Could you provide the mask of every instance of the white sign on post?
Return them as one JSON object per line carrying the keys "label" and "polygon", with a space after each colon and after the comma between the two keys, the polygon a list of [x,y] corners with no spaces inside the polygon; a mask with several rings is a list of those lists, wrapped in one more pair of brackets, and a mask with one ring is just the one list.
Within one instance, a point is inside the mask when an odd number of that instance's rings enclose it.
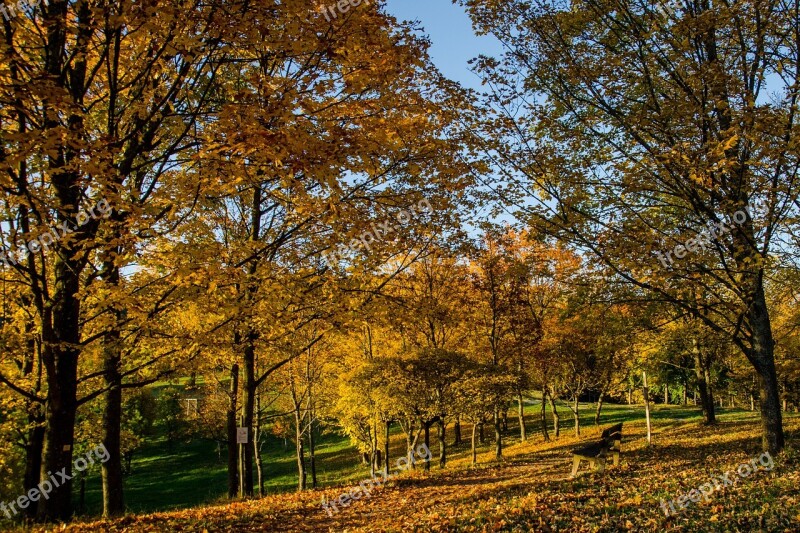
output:
{"label": "white sign on post", "polygon": [[237,444],[244,444],[248,443],[248,428],[246,427],[238,427],[237,430]]}

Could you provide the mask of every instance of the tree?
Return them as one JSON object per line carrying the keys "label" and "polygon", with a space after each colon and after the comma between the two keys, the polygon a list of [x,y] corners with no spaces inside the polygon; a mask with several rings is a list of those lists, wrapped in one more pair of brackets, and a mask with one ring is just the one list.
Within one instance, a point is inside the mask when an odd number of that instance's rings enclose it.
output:
{"label": "tree", "polygon": [[[454,409],[466,420],[472,423],[471,440],[471,466],[477,466],[477,434],[478,426],[487,416],[492,416],[497,400],[496,395],[503,396],[514,385],[508,376],[496,375],[496,368],[492,365],[483,365],[476,363],[466,365],[462,378],[455,384]],[[509,389],[504,391],[504,386]]]}
{"label": "tree", "polygon": [[423,422],[425,430],[425,443],[429,448],[428,431],[431,423],[436,423],[438,428],[438,437],[440,450],[439,461],[440,468],[445,468],[447,459],[445,433],[448,417],[454,414],[453,406],[454,400],[454,389],[464,373],[465,359],[464,355],[457,352],[434,348],[428,348],[421,351],[411,362],[412,373],[416,378],[426,397],[426,418]]}
{"label": "tree", "polygon": [[[557,236],[655,298],[672,302],[684,312],[729,339],[747,357],[759,378],[764,449],[776,453],[784,444],[774,356],[774,339],[764,288],[772,254],[789,257],[773,245],[774,235],[795,233],[798,160],[795,143],[798,97],[798,49],[793,40],[797,11],[787,3],[689,3],[669,12],[628,0],[586,0],[578,3],[533,1],[490,2],[463,0],[479,30],[497,35],[508,51],[501,60],[483,58],[478,67],[493,89],[480,123],[485,127],[478,141],[510,186],[496,189],[505,203],[517,206],[522,219]],[[775,99],[767,101],[765,78]]]}
{"label": "tree", "polygon": [[[3,271],[14,270],[25,282],[38,323],[47,400],[41,453],[41,476],[64,469],[71,474],[76,409],[95,395],[78,398],[79,369],[83,347],[101,337],[83,337],[82,290],[101,280],[114,285],[122,263],[115,260],[137,238],[138,222],[150,228],[163,221],[169,225],[182,216],[198,189],[176,187],[173,166],[197,148],[193,138],[199,118],[207,113],[216,64],[222,59],[221,45],[231,11],[209,4],[190,3],[159,10],[161,25],[148,24],[152,9],[140,4],[102,4],[56,0],[3,23],[4,53],[1,90],[3,140],[0,157],[1,173],[8,179],[4,210],[12,224],[4,226]],[[112,326],[108,331],[108,370],[103,374],[113,380],[103,386],[111,410],[108,426],[119,427],[120,392]],[[47,499],[40,499],[38,515],[41,520],[64,520],[70,516],[71,482],[67,482]],[[119,470],[119,430],[114,428],[106,440],[114,441],[108,466]],[[107,514],[121,513],[121,476],[114,476],[116,498]],[[118,225],[112,238],[102,233],[103,217]],[[116,301],[107,312],[120,318],[121,308]],[[20,136],[12,142],[6,134],[13,131]],[[97,275],[98,266],[106,263],[102,275]],[[46,33],[37,30],[42,24],[50,28]]]}

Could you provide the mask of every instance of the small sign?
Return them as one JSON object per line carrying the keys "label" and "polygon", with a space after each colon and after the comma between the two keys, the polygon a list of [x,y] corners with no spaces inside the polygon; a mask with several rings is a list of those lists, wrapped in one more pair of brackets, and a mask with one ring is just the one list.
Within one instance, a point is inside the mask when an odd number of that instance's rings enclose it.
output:
{"label": "small sign", "polygon": [[248,428],[246,427],[238,427],[237,430],[237,444],[244,444],[248,443]]}
{"label": "small sign", "polygon": [[65,452],[67,452],[71,450],[71,445],[63,445],[62,450]]}

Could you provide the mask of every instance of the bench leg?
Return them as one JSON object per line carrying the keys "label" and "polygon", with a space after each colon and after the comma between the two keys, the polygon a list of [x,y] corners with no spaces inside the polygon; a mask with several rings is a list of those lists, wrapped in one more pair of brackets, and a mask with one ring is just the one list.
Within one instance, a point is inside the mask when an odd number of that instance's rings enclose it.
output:
{"label": "bench leg", "polygon": [[571,477],[575,477],[578,471],[580,465],[581,459],[579,456],[573,456],[573,467]]}
{"label": "bench leg", "polygon": [[599,457],[596,461],[596,471],[599,473],[603,473],[605,469],[605,458]]}
{"label": "bench leg", "polygon": [[619,465],[620,457],[620,453],[619,451],[615,451],[613,455],[613,464],[614,466],[618,466]]}

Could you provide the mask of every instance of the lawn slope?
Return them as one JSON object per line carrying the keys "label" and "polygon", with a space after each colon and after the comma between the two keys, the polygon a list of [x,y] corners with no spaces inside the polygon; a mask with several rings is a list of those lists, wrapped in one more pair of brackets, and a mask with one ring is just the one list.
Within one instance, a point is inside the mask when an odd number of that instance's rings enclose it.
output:
{"label": "lawn slope", "polygon": [[[350,487],[346,487],[270,496],[262,499],[100,521],[73,524],[62,530],[71,532],[200,531],[370,531],[571,531],[578,532],[647,531],[800,531],[800,455],[796,452],[800,435],[800,417],[787,415],[788,447],[769,471],[762,468],[744,480],[734,473],[729,478],[736,483],[712,493],[708,501],[694,502],[674,516],[666,517],[659,502],[676,498],[760,455],[760,426],[756,414],[738,411],[722,413],[717,427],[701,427],[693,417],[687,420],[677,408],[673,418],[667,409],[657,412],[653,446],[647,447],[642,419],[626,421],[622,463],[601,475],[585,471],[577,479],[569,479],[571,459],[568,451],[578,443],[596,437],[601,428],[586,428],[582,439],[562,436],[558,441],[543,443],[540,435],[508,447],[503,463],[494,463],[487,452],[479,457],[485,463],[478,469],[468,469],[463,449],[443,472],[436,467],[429,473],[410,471],[330,517],[321,507],[320,500],[335,498]],[[613,416],[604,420],[605,425],[616,421]],[[36,531],[48,531],[54,528],[41,527]]]}

